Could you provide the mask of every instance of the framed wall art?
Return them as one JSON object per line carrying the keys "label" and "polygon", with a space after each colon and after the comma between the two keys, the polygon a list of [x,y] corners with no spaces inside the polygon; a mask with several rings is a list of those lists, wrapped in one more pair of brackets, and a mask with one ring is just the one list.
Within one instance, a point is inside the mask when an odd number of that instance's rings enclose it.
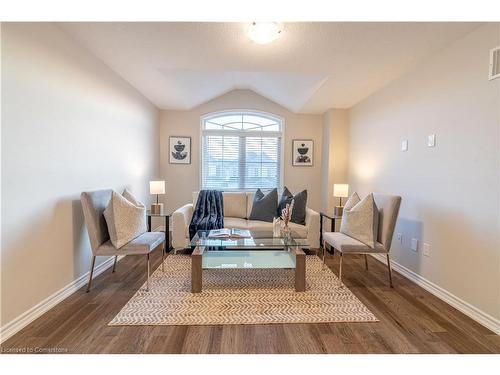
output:
{"label": "framed wall art", "polygon": [[172,164],[191,164],[191,137],[177,136],[169,136],[169,162]]}
{"label": "framed wall art", "polygon": [[292,165],[295,166],[313,166],[314,148],[314,144],[313,140],[300,140],[295,139],[293,142],[292,158],[293,156]]}

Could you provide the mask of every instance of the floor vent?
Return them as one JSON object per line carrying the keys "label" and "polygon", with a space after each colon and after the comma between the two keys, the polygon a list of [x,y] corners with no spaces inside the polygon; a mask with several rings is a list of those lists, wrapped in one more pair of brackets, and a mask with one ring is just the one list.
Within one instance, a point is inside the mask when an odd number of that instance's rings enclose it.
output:
{"label": "floor vent", "polygon": [[490,50],[490,54],[489,75],[489,80],[492,80],[500,77],[500,46]]}

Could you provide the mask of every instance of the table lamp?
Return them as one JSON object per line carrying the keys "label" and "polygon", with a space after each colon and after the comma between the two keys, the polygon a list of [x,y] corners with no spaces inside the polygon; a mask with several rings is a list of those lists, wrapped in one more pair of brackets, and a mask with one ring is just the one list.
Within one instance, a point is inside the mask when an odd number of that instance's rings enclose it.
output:
{"label": "table lamp", "polygon": [[156,194],[156,203],[151,204],[151,213],[154,214],[160,214],[163,210],[163,203],[159,203],[158,199],[158,195],[161,194],[165,194],[165,181],[150,181],[150,194]]}
{"label": "table lamp", "polygon": [[333,195],[334,197],[338,197],[340,200],[340,204],[339,206],[335,206],[334,211],[334,215],[337,216],[342,216],[343,212],[342,198],[344,198],[348,197],[348,184],[334,184],[333,191]]}

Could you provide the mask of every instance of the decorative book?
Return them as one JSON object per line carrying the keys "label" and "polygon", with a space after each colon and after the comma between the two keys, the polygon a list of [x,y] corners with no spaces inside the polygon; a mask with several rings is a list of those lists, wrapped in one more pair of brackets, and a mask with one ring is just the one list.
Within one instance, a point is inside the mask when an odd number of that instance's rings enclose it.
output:
{"label": "decorative book", "polygon": [[248,230],[233,228],[231,229],[226,228],[222,229],[210,230],[208,237],[211,238],[250,238],[251,236],[250,231]]}

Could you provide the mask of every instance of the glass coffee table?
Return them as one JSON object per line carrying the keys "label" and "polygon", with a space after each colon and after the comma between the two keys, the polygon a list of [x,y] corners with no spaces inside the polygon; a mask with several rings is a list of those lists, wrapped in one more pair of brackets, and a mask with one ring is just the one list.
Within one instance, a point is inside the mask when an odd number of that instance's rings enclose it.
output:
{"label": "glass coffee table", "polygon": [[203,269],[269,269],[271,273],[273,269],[295,269],[295,292],[305,291],[305,254],[302,248],[309,246],[307,239],[301,238],[293,231],[287,236],[273,237],[273,231],[250,231],[251,238],[215,238],[209,237],[209,231],[198,231],[191,241],[191,245],[194,249],[191,256],[191,288],[193,293],[198,293],[202,291],[202,283]]}

